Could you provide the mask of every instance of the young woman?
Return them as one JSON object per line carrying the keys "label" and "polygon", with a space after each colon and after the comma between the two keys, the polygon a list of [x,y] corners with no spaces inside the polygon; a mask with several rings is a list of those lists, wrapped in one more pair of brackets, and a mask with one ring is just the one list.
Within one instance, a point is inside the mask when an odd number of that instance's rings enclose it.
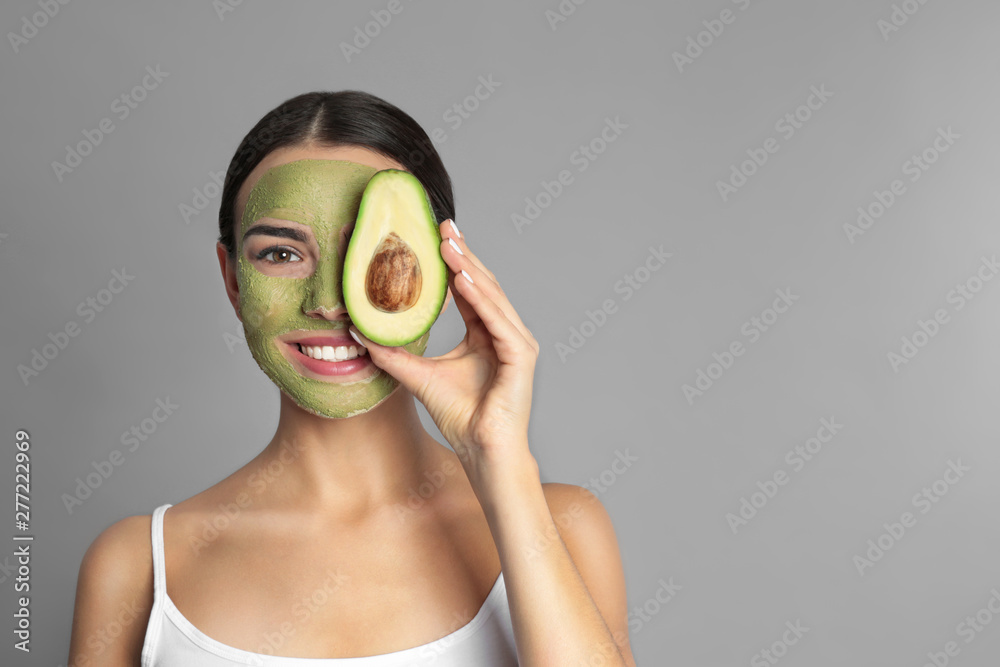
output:
{"label": "young woman", "polygon": [[[245,137],[228,169],[221,202],[218,256],[227,294],[245,330],[248,347],[260,367],[280,388],[280,419],[273,438],[252,461],[222,481],[181,503],[160,505],[151,515],[125,517],[102,532],[84,555],[79,574],[69,665],[215,666],[232,665],[364,667],[418,665],[478,667],[598,665],[635,666],[629,644],[625,582],[613,526],[599,500],[583,487],[541,482],[527,437],[534,367],[540,349],[491,273],[474,253],[475,238],[458,232],[450,179],[427,135],[409,115],[374,95],[346,92],[301,94],[269,112]],[[424,358],[428,334],[401,348],[376,345],[353,327],[341,291],[344,257],[364,187],[373,173],[388,168],[409,171],[426,187],[443,237],[439,252],[449,268],[447,302],[454,300],[468,332],[454,349],[440,357]],[[420,422],[414,399],[422,402],[451,448],[432,439]]]}

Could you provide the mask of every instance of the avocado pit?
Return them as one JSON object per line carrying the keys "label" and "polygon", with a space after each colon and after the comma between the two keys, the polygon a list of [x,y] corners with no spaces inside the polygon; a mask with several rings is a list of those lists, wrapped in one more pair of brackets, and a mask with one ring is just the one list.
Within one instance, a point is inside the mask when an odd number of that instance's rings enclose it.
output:
{"label": "avocado pit", "polygon": [[389,232],[375,249],[366,274],[365,287],[368,300],[374,308],[387,313],[398,313],[412,308],[417,302],[421,291],[422,279],[419,262],[416,255],[407,243],[394,232]]}

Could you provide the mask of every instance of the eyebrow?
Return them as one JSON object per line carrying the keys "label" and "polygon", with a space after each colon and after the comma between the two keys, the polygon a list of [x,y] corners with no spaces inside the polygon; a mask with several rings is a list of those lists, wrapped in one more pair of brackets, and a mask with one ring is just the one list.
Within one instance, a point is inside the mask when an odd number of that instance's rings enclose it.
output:
{"label": "eyebrow", "polygon": [[250,228],[243,236],[244,241],[251,236],[256,235],[265,235],[292,239],[303,243],[307,243],[308,239],[305,233],[299,230],[287,227],[262,224]]}

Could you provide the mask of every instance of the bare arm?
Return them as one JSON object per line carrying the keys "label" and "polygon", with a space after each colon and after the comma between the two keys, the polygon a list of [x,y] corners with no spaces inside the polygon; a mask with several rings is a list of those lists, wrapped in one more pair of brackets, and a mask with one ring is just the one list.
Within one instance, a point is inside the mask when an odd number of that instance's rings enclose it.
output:
{"label": "bare arm", "polygon": [[507,588],[519,662],[527,667],[600,664],[610,667],[636,667],[629,641],[624,575],[613,527],[605,509],[593,494],[580,487],[560,484],[541,486],[536,466],[526,465],[481,482],[481,500],[499,552]]}
{"label": "bare arm", "polygon": [[637,667],[631,649],[628,628],[628,613],[625,576],[618,543],[611,517],[595,494],[580,486],[556,483],[548,483],[543,486],[549,508],[558,528],[563,542],[586,585],[592,599],[599,610],[627,667]]}

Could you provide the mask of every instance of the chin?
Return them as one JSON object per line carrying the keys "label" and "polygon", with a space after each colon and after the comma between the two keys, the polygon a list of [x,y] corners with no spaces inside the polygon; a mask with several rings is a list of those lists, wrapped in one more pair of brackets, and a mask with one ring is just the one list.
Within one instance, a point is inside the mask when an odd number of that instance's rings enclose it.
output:
{"label": "chin", "polygon": [[338,414],[331,415],[321,410],[304,404],[288,393],[283,391],[282,393],[290,399],[297,407],[311,415],[327,419],[345,419],[364,414],[378,407],[397,392],[400,386],[398,381],[392,390],[380,399],[374,404],[370,406],[352,411],[345,414],[339,414],[343,410],[338,410]]}

